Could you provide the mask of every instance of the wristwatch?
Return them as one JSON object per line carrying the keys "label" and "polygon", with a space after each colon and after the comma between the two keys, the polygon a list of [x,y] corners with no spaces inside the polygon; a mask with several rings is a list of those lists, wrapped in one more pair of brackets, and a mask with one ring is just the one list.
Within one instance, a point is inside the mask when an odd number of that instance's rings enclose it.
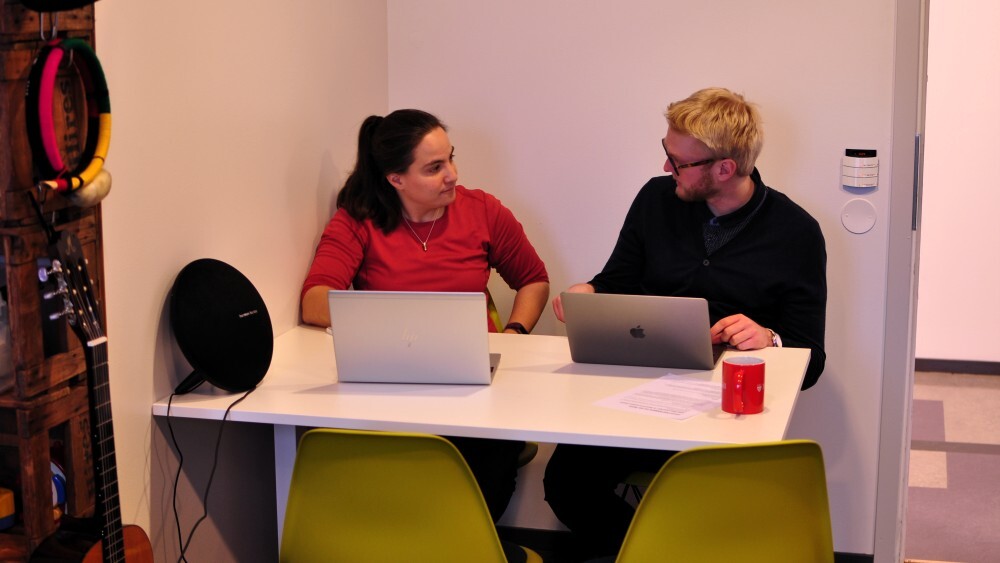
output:
{"label": "wristwatch", "polygon": [[771,345],[775,347],[782,347],[782,342],[780,337],[774,330],[767,328],[768,332],[770,333],[771,341]]}
{"label": "wristwatch", "polygon": [[513,330],[519,334],[529,334],[529,331],[521,323],[517,322],[511,322],[506,325],[504,330]]}

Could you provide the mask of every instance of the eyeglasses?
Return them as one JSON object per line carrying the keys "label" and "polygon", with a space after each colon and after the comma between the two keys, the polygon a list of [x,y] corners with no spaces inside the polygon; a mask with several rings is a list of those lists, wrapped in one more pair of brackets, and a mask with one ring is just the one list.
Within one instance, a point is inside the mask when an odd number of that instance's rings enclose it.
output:
{"label": "eyeglasses", "polygon": [[669,153],[667,153],[666,156],[672,168],[677,172],[683,169],[713,163],[719,159],[714,158],[702,160],[694,162],[683,164],[676,164],[675,162]]}

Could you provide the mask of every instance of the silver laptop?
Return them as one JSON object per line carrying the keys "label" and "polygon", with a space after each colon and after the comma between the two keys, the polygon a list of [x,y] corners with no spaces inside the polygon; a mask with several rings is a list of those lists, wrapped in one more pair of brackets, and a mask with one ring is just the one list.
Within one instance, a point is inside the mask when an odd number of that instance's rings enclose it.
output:
{"label": "silver laptop", "polygon": [[639,295],[564,293],[561,296],[571,356],[574,362],[684,369],[712,369],[723,347],[712,345],[707,300],[699,298],[670,297]]}
{"label": "silver laptop", "polygon": [[489,350],[485,293],[395,292],[332,290],[328,294],[336,366],[339,382],[427,383],[444,384],[490,384],[499,358],[498,354],[491,357]]}

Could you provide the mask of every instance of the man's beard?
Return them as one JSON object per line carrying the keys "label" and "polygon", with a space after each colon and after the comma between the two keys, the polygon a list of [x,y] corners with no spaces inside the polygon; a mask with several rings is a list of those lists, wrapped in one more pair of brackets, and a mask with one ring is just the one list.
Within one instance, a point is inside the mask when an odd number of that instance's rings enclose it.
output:
{"label": "man's beard", "polygon": [[676,193],[679,199],[686,202],[699,202],[706,201],[721,193],[717,186],[713,183],[710,171],[704,168],[701,175],[694,184],[683,186],[679,183],[677,184]]}

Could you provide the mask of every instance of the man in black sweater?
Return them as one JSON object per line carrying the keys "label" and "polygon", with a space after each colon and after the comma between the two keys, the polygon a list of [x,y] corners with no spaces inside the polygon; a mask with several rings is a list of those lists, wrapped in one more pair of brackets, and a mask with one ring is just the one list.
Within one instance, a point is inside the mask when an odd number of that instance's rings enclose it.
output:
{"label": "man in black sweater", "polygon": [[[826,259],[825,242],[817,221],[783,194],[765,185],[754,165],[764,142],[758,111],[741,96],[723,88],[707,88],[670,105],[666,113],[669,128],[662,142],[666,157],[664,171],[672,175],[653,178],[640,190],[629,211],[612,254],[602,271],[588,283],[571,286],[567,291],[702,297],[709,302],[712,342],[751,351],[770,346],[806,347],[812,351],[802,389],[815,385],[825,365]],[[609,555],[617,553],[635,511],[614,490],[632,471],[657,471],[674,452],[568,445],[558,445],[544,474],[546,498],[557,517],[572,531],[589,555]],[[557,296],[552,304],[556,317],[563,321],[561,301]]]}

